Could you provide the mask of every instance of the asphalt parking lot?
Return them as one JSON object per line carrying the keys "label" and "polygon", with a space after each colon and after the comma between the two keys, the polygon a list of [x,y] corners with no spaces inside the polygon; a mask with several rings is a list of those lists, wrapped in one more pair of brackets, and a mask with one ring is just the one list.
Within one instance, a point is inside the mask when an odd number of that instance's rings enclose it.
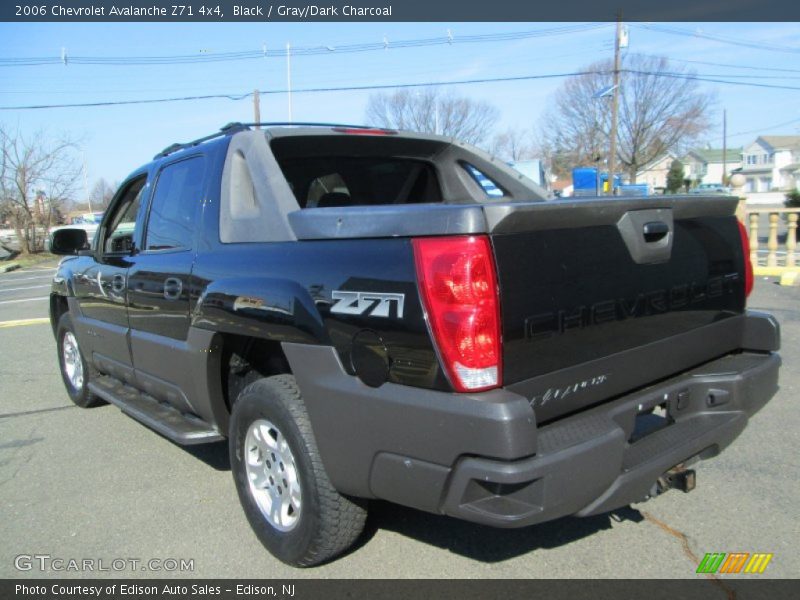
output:
{"label": "asphalt parking lot", "polygon": [[783,329],[782,390],[752,421],[740,438],[721,456],[698,465],[697,489],[688,495],[674,490],[655,500],[616,513],[586,519],[568,518],[522,530],[494,530],[379,502],[373,503],[366,533],[353,551],[333,563],[312,570],[298,571],[275,561],[258,543],[239,508],[224,444],[188,449],[178,447],[108,405],[83,411],[70,403],[59,376],[52,330],[45,322],[52,264],[0,276],[0,577],[83,576],[72,572],[15,569],[16,556],[37,554],[66,559],[101,559],[108,565],[114,559],[191,559],[193,572],[149,572],[131,568],[90,575],[135,577],[150,576],[271,578],[296,577],[591,578],[692,578],[699,560],[706,552],[769,552],[775,555],[762,577],[796,577],[800,571],[800,528],[797,505],[800,494],[800,433],[796,394],[800,385],[800,288],[780,287],[771,280],[758,280],[749,307],[770,311],[779,318]]}

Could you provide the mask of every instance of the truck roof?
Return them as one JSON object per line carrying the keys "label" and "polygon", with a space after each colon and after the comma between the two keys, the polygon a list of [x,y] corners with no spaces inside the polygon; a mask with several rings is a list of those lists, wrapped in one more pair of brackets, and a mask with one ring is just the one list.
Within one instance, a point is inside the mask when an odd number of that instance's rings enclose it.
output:
{"label": "truck roof", "polygon": [[173,143],[154,156],[154,160],[160,159],[178,151],[191,148],[205,142],[218,138],[257,128],[265,130],[271,138],[295,136],[322,135],[365,135],[388,136],[453,143],[456,139],[446,136],[371,126],[334,123],[302,122],[275,122],[249,123],[231,122],[222,127],[219,131],[185,143]]}

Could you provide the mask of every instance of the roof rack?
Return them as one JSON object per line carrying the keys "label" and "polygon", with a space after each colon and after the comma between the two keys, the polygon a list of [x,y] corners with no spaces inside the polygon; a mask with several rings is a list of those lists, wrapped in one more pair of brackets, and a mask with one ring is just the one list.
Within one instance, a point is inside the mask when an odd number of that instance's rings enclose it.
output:
{"label": "roof rack", "polygon": [[363,125],[356,125],[336,123],[314,122],[294,122],[251,122],[247,123],[235,122],[228,123],[217,132],[213,134],[199,138],[193,141],[185,143],[173,143],[154,156],[153,160],[165,157],[175,152],[196,146],[204,142],[215,138],[234,134],[243,131],[250,130],[251,127],[286,127],[290,126],[301,127],[337,127],[355,129],[387,129]]}
{"label": "roof rack", "polygon": [[154,156],[153,160],[165,157],[175,152],[196,146],[204,142],[215,138],[229,135],[249,129],[249,127],[240,123],[234,122],[225,125],[217,132],[213,134],[199,138],[193,141],[185,143],[173,143]]}
{"label": "roof rack", "polygon": [[382,129],[367,125],[355,125],[338,123],[318,122],[303,122],[294,121],[290,122],[276,122],[242,123],[237,124],[247,127],[287,127],[291,126],[308,127],[337,127],[359,129]]}

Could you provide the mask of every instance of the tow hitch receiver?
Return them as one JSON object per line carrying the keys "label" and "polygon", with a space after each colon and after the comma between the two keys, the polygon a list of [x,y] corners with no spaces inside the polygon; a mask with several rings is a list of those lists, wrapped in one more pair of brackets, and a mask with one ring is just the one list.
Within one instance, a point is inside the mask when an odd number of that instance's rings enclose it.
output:
{"label": "tow hitch receiver", "polygon": [[696,486],[696,472],[692,469],[686,469],[682,467],[675,467],[659,478],[657,483],[658,493],[662,493],[670,489],[677,489],[687,493],[693,490]]}

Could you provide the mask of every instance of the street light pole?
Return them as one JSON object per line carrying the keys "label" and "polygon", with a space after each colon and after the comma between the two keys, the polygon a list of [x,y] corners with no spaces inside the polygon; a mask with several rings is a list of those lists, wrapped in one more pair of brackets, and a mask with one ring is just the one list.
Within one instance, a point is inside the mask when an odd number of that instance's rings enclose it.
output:
{"label": "street light pole", "polygon": [[618,118],[619,96],[620,68],[621,59],[620,52],[620,43],[622,31],[622,12],[618,14],[615,37],[615,52],[614,59],[612,109],[611,121],[610,142],[609,171],[608,175],[609,183],[609,191],[612,196],[615,192],[615,187],[614,178],[616,167]]}
{"label": "street light pole", "polygon": [[723,187],[727,185],[727,117],[727,112],[725,108],[723,111],[723,154],[722,161],[723,165],[722,176],[721,184]]}
{"label": "street light pole", "polygon": [[291,122],[293,121],[292,113],[291,74],[291,47],[289,42],[286,45],[287,71],[287,81],[288,103],[288,121]]}
{"label": "street light pole", "polygon": [[81,152],[82,162],[82,166],[84,190],[85,195],[88,206],[89,212],[91,213],[93,212],[92,208],[91,199],[88,186],[88,182],[85,152]]}

